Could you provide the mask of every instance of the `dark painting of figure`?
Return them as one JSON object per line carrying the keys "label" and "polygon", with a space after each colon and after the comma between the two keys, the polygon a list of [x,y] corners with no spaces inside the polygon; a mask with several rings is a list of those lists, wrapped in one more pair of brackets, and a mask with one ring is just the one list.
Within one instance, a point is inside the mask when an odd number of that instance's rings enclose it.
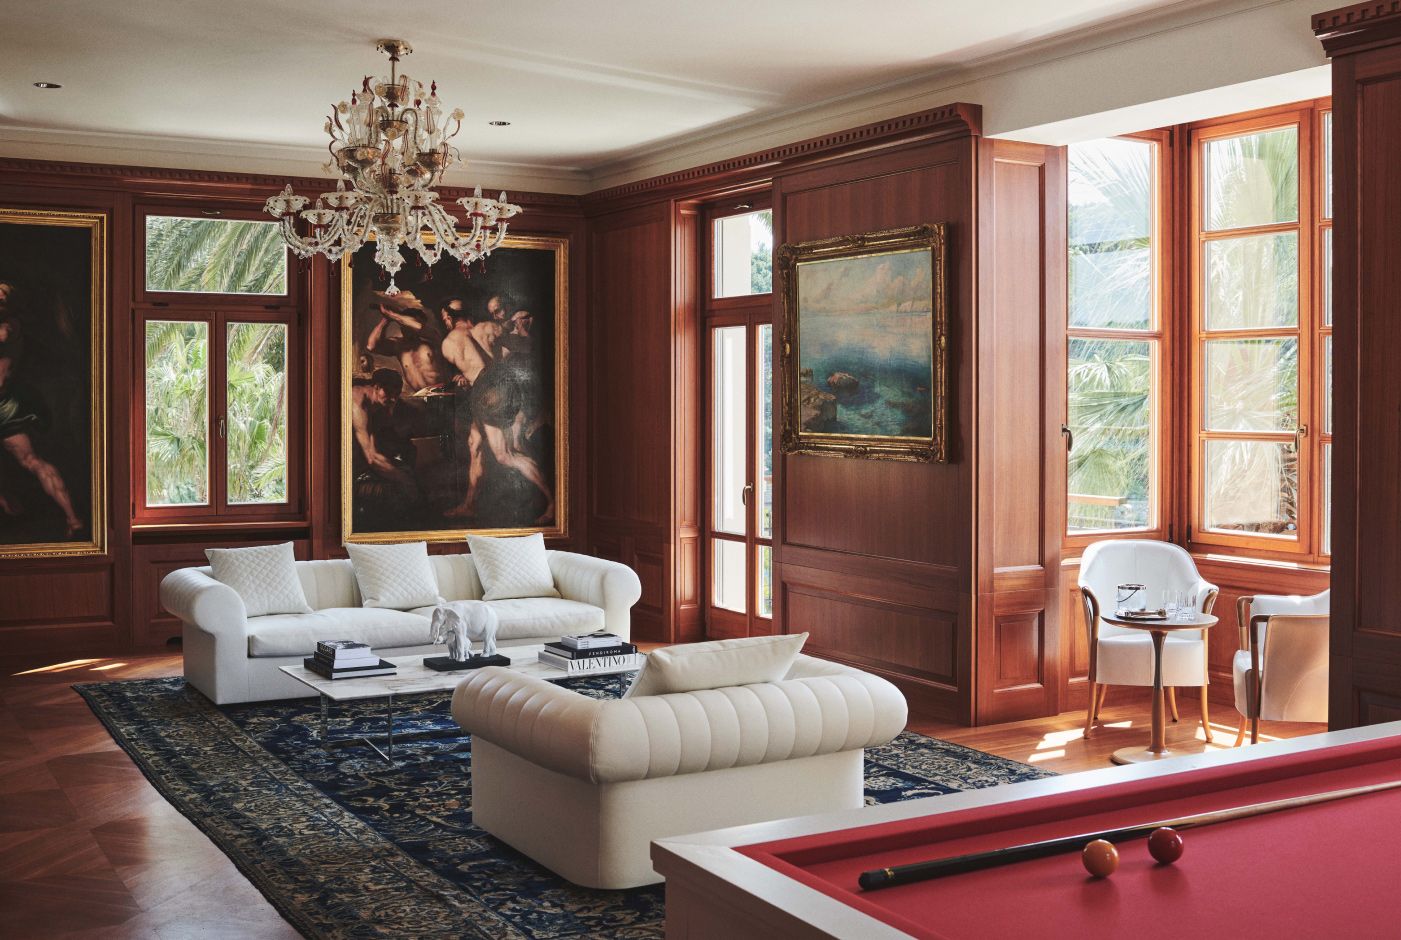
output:
{"label": "dark painting of figure", "polygon": [[101,470],[94,449],[100,409],[95,379],[100,373],[100,351],[103,216],[0,209],[0,554],[54,554],[102,550]]}
{"label": "dark painting of figure", "polygon": [[343,472],[348,500],[345,523],[347,538],[458,538],[466,531],[563,531],[564,401],[561,362],[564,344],[566,243],[563,239],[514,238],[468,272],[447,256],[431,268],[410,253],[397,277],[398,293],[386,293],[388,278],[373,260],[374,245],[364,246],[344,271],[346,368]]}

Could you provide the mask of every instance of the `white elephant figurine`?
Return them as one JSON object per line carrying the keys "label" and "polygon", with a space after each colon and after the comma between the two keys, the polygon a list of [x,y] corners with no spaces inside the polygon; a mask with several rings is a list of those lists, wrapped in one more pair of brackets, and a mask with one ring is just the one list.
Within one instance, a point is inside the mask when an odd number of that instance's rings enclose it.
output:
{"label": "white elephant figurine", "polygon": [[464,662],[473,656],[473,642],[482,642],[482,656],[494,656],[497,650],[496,639],[498,624],[498,615],[489,605],[481,601],[459,601],[440,605],[434,610],[430,627],[430,643],[448,643],[448,657],[455,661]]}

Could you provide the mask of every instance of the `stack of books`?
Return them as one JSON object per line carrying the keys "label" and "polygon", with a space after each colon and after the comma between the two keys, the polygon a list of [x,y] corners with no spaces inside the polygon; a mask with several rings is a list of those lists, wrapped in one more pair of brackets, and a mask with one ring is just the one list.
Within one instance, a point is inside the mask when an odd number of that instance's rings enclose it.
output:
{"label": "stack of books", "polygon": [[396,668],[393,663],[382,659],[367,644],[346,640],[318,641],[313,657],[304,658],[304,667],[310,671],[329,679],[354,678],[395,674]]}
{"label": "stack of books", "polygon": [[618,672],[641,668],[641,659],[635,645],[626,642],[616,635],[600,631],[592,634],[563,636],[558,642],[547,643],[537,657],[541,663],[567,672],[572,675],[581,675],[596,672]]}

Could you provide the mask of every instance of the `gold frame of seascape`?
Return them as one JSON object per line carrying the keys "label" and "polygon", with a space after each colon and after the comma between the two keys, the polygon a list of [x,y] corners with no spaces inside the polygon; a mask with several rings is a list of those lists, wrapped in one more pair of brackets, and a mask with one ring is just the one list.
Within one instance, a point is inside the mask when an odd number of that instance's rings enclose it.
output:
{"label": "gold frame of seascape", "polygon": [[84,541],[0,544],[0,559],[98,555],[107,554],[107,469],[108,461],[106,423],[106,300],[107,296],[106,247],[106,213],[39,209],[0,208],[0,224],[47,226],[66,228],[87,228],[90,233],[90,321],[89,325],[90,435],[90,538]]}
{"label": "gold frame of seascape", "polygon": [[[784,329],[781,350],[784,411],[780,446],[784,454],[794,454],[922,462],[946,462],[948,458],[947,399],[948,367],[948,319],[946,289],[946,223],[933,223],[912,227],[782,245],[777,258],[784,308]],[[799,353],[801,341],[798,304],[800,270],[807,264],[909,252],[927,249],[931,254],[932,363],[930,380],[931,410],[931,437],[848,434],[807,431],[800,427],[801,414]]]}
{"label": "gold frame of seascape", "polygon": [[354,532],[353,527],[352,433],[350,413],[350,391],[354,368],[353,316],[354,286],[350,254],[340,261],[341,305],[340,458],[342,542],[377,544],[417,541],[440,542],[465,541],[466,535],[511,536],[541,533],[547,538],[568,538],[569,490],[568,283],[568,237],[507,235],[500,247],[551,250],[554,254],[555,296],[554,323],[555,358],[554,367],[554,409],[552,425],[556,433],[555,460],[555,518],[554,525],[499,529],[452,529],[386,532]]}

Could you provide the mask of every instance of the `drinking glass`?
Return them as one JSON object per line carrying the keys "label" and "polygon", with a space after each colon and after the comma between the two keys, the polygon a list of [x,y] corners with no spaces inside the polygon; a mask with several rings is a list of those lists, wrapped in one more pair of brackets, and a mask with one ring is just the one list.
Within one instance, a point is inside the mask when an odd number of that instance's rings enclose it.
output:
{"label": "drinking glass", "polygon": [[1159,595],[1160,602],[1159,606],[1169,618],[1175,615],[1177,597],[1176,593],[1168,589],[1162,589]]}
{"label": "drinking glass", "polygon": [[1184,622],[1192,620],[1195,612],[1194,607],[1195,599],[1194,592],[1189,590],[1176,591],[1175,613],[1176,619]]}

